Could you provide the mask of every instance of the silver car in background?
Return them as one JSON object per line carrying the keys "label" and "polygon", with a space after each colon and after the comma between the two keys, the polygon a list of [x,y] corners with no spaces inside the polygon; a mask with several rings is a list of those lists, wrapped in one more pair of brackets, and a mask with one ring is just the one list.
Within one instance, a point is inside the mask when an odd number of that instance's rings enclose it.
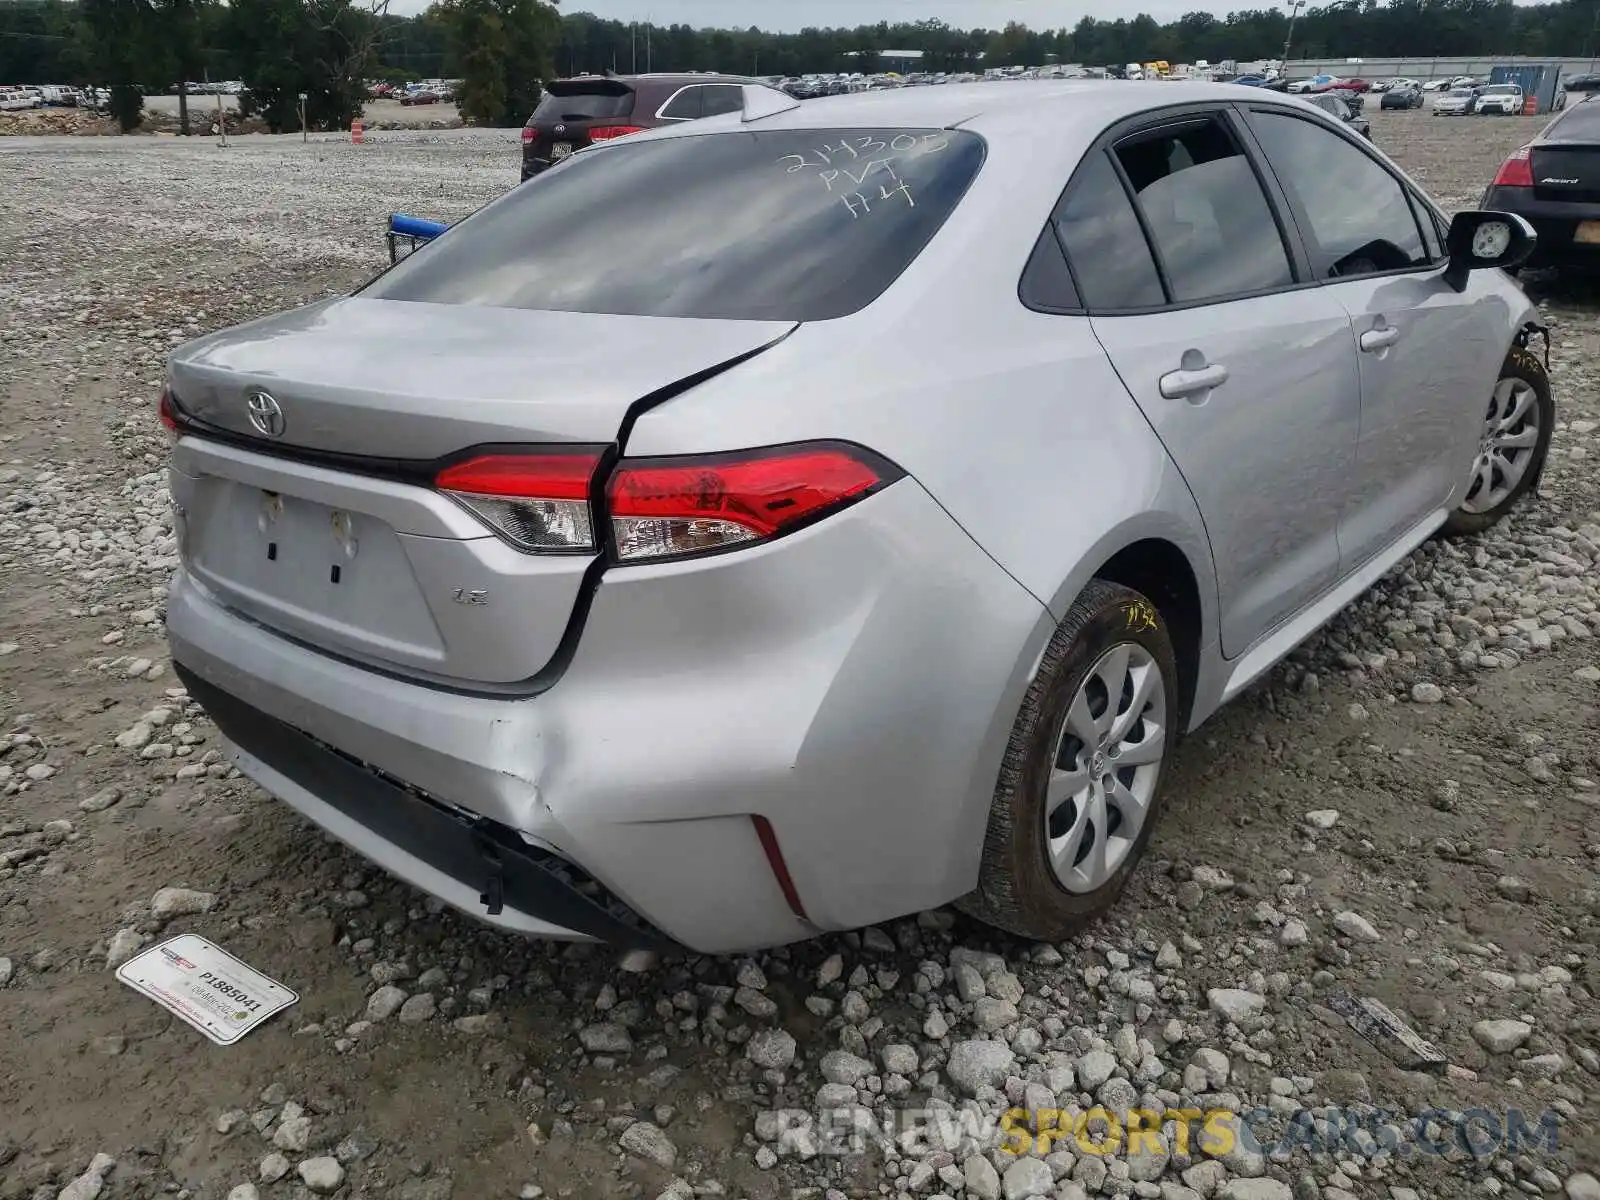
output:
{"label": "silver car in background", "polygon": [[1536,312],[1506,275],[1533,243],[1518,217],[1442,213],[1382,154],[1301,99],[1229,86],[1046,82],[899,90],[799,103],[751,97],[745,111],[595,145],[487,206],[357,292],[202,338],[174,352],[160,410],[173,435],[171,481],[182,560],[167,609],[173,659],[252,779],[385,868],[501,929],[724,953],[860,926],[950,902],[1028,937],[1058,938],[1113,903],[1152,834],[1176,743],[1431,535],[1487,529],[1536,482],[1555,416],[1546,373],[1527,345]]}

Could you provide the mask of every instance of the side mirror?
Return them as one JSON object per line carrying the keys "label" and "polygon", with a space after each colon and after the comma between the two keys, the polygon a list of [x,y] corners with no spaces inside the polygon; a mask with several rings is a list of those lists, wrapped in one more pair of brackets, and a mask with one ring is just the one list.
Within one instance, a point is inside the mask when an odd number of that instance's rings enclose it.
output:
{"label": "side mirror", "polygon": [[1490,268],[1513,269],[1528,260],[1537,245],[1537,234],[1531,225],[1519,215],[1492,211],[1464,211],[1456,214],[1451,223],[1446,240],[1446,249],[1450,259],[1443,278],[1457,292],[1464,291],[1470,271]]}

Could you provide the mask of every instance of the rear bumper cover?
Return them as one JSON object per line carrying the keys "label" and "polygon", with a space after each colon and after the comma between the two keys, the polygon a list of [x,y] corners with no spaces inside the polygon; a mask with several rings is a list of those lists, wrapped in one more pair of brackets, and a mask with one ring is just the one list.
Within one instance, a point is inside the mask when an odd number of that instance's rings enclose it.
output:
{"label": "rear bumper cover", "polygon": [[1574,243],[1577,226],[1583,221],[1600,221],[1600,204],[1589,201],[1568,202],[1538,199],[1529,188],[1491,187],[1486,192],[1480,207],[1487,210],[1509,212],[1522,216],[1535,228],[1539,241],[1529,265],[1600,262],[1600,245]]}
{"label": "rear bumper cover", "polygon": [[[236,758],[250,774],[271,776],[274,787],[289,803],[338,835],[354,827],[388,844],[383,865],[400,875],[426,880],[440,897],[508,929],[547,936],[580,937],[654,949],[671,949],[675,944],[568,862],[525,841],[506,826],[445,805],[392,780],[218,688],[178,663],[176,673],[234,748]],[[345,838],[370,851],[370,838]]]}
{"label": "rear bumper cover", "polygon": [[[880,921],[945,903],[975,887],[993,786],[1022,695],[1055,624],[1043,606],[985,554],[913,479],[905,479],[843,512],[774,543],[696,561],[610,569],[602,577],[571,663],[547,692],[517,700],[453,693],[373,672],[294,643],[227,610],[182,569],[174,577],[168,607],[168,640],[203,704],[219,692],[255,711],[231,716],[227,699],[215,700],[245,773],[390,871],[491,923],[540,935],[639,939],[586,924],[546,898],[506,919],[477,902],[481,879],[437,870],[363,808],[352,816],[334,796],[333,774],[310,776],[294,762],[307,742],[449,812],[463,810],[578,868],[664,937],[701,952],[737,952]],[[793,913],[763,851],[752,816],[769,822],[806,914]],[[265,717],[296,731],[251,747],[248,725]]]}

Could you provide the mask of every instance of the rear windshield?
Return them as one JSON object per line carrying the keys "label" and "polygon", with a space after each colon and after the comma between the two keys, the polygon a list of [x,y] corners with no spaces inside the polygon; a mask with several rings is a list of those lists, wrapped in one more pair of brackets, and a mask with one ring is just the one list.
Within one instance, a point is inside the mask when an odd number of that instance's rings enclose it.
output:
{"label": "rear windshield", "polygon": [[1553,122],[1547,128],[1542,136],[1547,139],[1559,141],[1581,141],[1600,140],[1600,102],[1584,101],[1571,106]]}
{"label": "rear windshield", "polygon": [[847,316],[875,300],[918,255],[956,206],[982,164],[985,143],[975,133],[932,129],[854,129],[723,132],[607,145],[579,153],[492,203],[372,282],[363,294],[378,299],[626,315],[805,321]]}
{"label": "rear windshield", "polygon": [[1514,94],[1520,89],[1515,85],[1494,85],[1485,89],[1486,94],[1505,95]]}
{"label": "rear windshield", "polygon": [[631,115],[635,96],[632,90],[623,85],[598,81],[594,83],[555,82],[548,86],[533,115],[535,121],[576,121],[619,118]]}

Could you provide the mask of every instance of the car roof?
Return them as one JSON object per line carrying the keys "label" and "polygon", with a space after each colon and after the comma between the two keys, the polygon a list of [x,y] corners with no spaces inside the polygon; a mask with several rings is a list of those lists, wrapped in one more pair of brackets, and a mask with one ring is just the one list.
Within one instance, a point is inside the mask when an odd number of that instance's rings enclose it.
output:
{"label": "car roof", "polygon": [[766,81],[744,76],[712,73],[657,73],[617,74],[610,75],[596,74],[584,74],[553,81],[560,83],[584,82],[605,80],[630,85],[638,84],[681,85],[696,83],[736,83],[769,86]]}
{"label": "car roof", "polygon": [[[996,134],[1011,126],[1034,135],[1091,124],[1102,127],[1146,111],[1192,103],[1249,101],[1305,111],[1305,99],[1238,85],[1201,82],[1138,82],[1103,80],[1025,80],[1009,82],[978,82],[940,87],[881,90],[814,99],[747,123],[763,129],[877,126],[946,127],[962,126]],[[712,118],[694,123],[706,134],[740,120],[733,116]]]}

